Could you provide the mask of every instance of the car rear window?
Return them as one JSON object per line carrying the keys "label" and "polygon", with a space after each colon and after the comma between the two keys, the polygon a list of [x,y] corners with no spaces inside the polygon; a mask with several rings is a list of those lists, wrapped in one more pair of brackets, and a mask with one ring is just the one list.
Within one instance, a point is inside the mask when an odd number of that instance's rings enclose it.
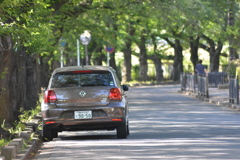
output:
{"label": "car rear window", "polygon": [[78,73],[78,70],[77,73],[71,72],[63,72],[55,74],[52,79],[51,88],[57,88],[74,87],[78,87],[97,86],[113,86],[114,84],[113,78],[111,72],[105,71],[92,71],[85,73]]}

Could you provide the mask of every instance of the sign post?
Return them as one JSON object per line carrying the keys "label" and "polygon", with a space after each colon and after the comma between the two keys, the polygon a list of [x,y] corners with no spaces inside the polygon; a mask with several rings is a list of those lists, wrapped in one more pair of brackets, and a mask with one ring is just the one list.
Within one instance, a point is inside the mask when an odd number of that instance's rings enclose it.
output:
{"label": "sign post", "polygon": [[107,53],[107,65],[110,66],[110,53],[114,52],[115,49],[113,45],[112,44],[108,44],[105,49],[106,49]]}
{"label": "sign post", "polygon": [[85,32],[81,34],[80,39],[83,45],[85,45],[86,59],[86,65],[88,65],[88,51],[87,46],[91,40],[91,33],[90,35],[89,31],[83,31]]}
{"label": "sign post", "polygon": [[64,47],[66,43],[66,40],[64,38],[60,38],[59,41],[59,47],[61,54],[60,63],[61,69],[63,66],[63,53]]}

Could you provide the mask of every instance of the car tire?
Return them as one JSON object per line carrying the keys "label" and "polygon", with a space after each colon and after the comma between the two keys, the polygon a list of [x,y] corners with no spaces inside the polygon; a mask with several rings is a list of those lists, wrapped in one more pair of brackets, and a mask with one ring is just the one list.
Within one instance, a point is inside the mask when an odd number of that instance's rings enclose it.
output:
{"label": "car tire", "polygon": [[126,138],[128,134],[128,126],[126,121],[125,119],[124,123],[117,127],[117,138],[122,139]]}
{"label": "car tire", "polygon": [[53,131],[50,129],[43,126],[42,135],[43,140],[46,141],[52,141],[53,139]]}
{"label": "car tire", "polygon": [[58,136],[58,131],[57,130],[53,130],[52,132],[53,138],[57,138]]}

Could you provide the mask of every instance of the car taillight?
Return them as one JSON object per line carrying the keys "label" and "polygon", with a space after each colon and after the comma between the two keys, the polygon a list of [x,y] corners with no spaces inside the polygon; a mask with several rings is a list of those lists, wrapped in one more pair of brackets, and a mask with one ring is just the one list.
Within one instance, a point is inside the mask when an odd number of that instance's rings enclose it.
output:
{"label": "car taillight", "polygon": [[112,88],[110,91],[109,95],[109,99],[114,100],[121,100],[122,99],[122,95],[120,89],[118,88]]}
{"label": "car taillight", "polygon": [[45,90],[44,98],[44,102],[47,103],[52,103],[56,102],[57,98],[55,92],[51,90],[47,90],[46,92]]}

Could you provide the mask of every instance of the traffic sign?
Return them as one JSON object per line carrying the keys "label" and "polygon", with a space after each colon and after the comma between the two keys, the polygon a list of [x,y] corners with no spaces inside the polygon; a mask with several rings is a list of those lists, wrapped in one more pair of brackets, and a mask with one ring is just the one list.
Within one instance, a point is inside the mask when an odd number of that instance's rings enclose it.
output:
{"label": "traffic sign", "polygon": [[66,39],[62,38],[60,38],[59,42],[62,47],[64,47],[66,43]]}
{"label": "traffic sign", "polygon": [[112,44],[108,44],[105,49],[106,49],[106,51],[110,53],[114,52],[115,49],[113,45]]}

